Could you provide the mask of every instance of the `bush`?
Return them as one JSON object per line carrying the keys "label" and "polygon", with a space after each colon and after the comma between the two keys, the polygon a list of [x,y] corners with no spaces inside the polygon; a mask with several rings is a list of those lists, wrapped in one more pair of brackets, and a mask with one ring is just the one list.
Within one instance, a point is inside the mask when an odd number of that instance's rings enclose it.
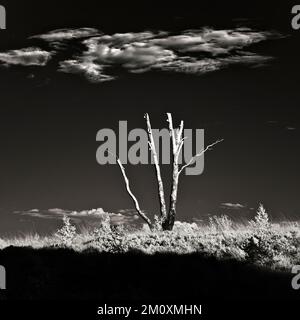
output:
{"label": "bush", "polygon": [[269,222],[269,217],[263,205],[261,203],[260,205],[257,212],[255,217],[254,220],[250,221],[250,228],[254,230],[257,233],[265,233],[269,231],[271,227],[270,220]]}
{"label": "bush", "polygon": [[56,232],[54,236],[55,237],[57,241],[56,242],[57,245],[70,246],[71,246],[76,236],[76,228],[75,226],[71,224],[70,219],[69,217],[65,216],[63,218],[63,227]]}
{"label": "bush", "polygon": [[125,234],[125,230],[123,226],[111,225],[109,214],[101,222],[99,228],[94,229],[92,235],[92,245],[100,251],[107,252],[118,253],[127,252],[127,247]]}
{"label": "bush", "polygon": [[222,233],[227,232],[232,230],[233,223],[231,219],[227,216],[226,215],[223,215],[219,216],[215,216],[209,217],[209,226],[212,232],[216,233],[220,232]]}

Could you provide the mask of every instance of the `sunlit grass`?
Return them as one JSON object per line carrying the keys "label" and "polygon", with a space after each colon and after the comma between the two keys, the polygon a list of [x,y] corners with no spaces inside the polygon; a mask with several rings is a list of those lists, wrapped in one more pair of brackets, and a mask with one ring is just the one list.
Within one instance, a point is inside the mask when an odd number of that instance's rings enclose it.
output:
{"label": "sunlit grass", "polygon": [[89,249],[94,249],[100,252],[123,253],[133,251],[137,251],[147,254],[154,254],[158,252],[167,252],[179,254],[199,253],[203,255],[215,256],[220,259],[234,259],[275,269],[287,270],[296,264],[300,264],[300,222],[292,222],[270,223],[268,215],[262,206],[260,206],[254,220],[242,223],[235,223],[228,217],[224,215],[211,217],[208,224],[185,223],[177,221],[172,231],[149,230],[147,226],[138,230],[129,230],[122,226],[111,225],[109,217],[101,221],[98,228],[91,229],[86,227],[79,230],[72,224],[69,218],[64,218],[62,228],[50,236],[42,236],[35,234],[0,239],[0,248],[3,249],[9,246],[22,247],[31,247],[36,249],[45,248],[69,248],[79,252]]}

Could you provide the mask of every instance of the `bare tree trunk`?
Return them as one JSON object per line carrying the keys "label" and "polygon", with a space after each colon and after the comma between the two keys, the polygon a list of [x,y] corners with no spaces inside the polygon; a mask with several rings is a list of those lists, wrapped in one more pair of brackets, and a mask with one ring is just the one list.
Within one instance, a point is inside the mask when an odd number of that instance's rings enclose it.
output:
{"label": "bare tree trunk", "polygon": [[166,220],[162,223],[163,230],[172,230],[175,222],[176,213],[176,209],[178,192],[179,175],[178,162],[177,164],[174,158],[173,161],[173,167],[172,182],[172,186],[170,198],[170,205],[168,215]]}
{"label": "bare tree trunk", "polygon": [[172,182],[169,211],[167,217],[167,219],[163,222],[162,226],[164,230],[172,230],[174,225],[176,214],[176,209],[178,193],[178,187],[180,171],[179,170],[179,159],[180,153],[182,149],[184,141],[184,138],[182,137],[184,124],[182,120],[179,129],[174,129],[173,124],[172,116],[169,112],[167,115],[168,117],[169,127],[172,143],[173,165]]}
{"label": "bare tree trunk", "polygon": [[164,187],[162,179],[161,174],[157,153],[154,140],[153,135],[150,119],[148,114],[145,115],[145,116],[147,124],[148,138],[148,140],[149,146],[152,152],[156,171],[156,175],[158,184],[158,191],[160,204],[160,208],[161,218],[162,222],[166,221],[167,217],[167,213],[165,201]]}

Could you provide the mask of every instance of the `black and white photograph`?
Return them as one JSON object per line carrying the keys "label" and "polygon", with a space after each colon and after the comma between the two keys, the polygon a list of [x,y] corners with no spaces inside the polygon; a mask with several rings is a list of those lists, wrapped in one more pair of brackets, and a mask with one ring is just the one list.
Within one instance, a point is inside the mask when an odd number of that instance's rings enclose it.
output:
{"label": "black and white photograph", "polygon": [[300,301],[300,204],[299,200],[300,162],[300,2],[294,1],[142,1],[112,2],[96,0],[75,1],[0,0],[0,319],[27,317],[42,319],[48,315],[53,319],[79,317],[86,319],[191,319],[243,318],[249,314],[253,318],[280,316],[284,319],[296,312]]}

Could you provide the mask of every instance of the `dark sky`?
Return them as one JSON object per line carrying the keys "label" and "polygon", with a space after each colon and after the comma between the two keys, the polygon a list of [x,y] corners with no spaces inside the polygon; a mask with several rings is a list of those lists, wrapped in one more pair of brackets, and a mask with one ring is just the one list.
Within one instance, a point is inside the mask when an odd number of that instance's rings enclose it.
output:
{"label": "dark sky", "polygon": [[[205,170],[202,176],[183,176],[180,185],[178,209],[178,219],[202,218],[210,214],[226,213],[236,217],[250,217],[260,202],[264,203],[274,219],[296,219],[300,214],[298,196],[299,186],[299,117],[300,31],[293,31],[290,24],[292,4],[283,1],[280,5],[272,1],[231,2],[201,1],[185,1],[178,5],[174,2],[128,2],[121,4],[115,2],[85,1],[79,4],[69,1],[0,1],[7,9],[7,30],[0,32],[0,52],[31,46],[28,37],[60,28],[74,28],[89,27],[101,30],[107,34],[153,30],[166,30],[174,32],[189,29],[197,29],[207,26],[217,29],[227,29],[241,25],[260,30],[275,30],[287,37],[265,41],[254,46],[254,52],[275,57],[267,66],[256,68],[239,65],[203,75],[185,75],[177,73],[150,72],[139,74],[123,74],[118,80],[95,84],[78,75],[57,73],[51,63],[46,68],[32,67],[0,67],[0,121],[1,143],[0,172],[0,234],[31,230],[43,232],[52,228],[58,221],[46,220],[41,223],[36,219],[19,215],[13,212],[36,209],[60,208],[74,210],[92,209],[100,207],[110,212],[116,212],[121,209],[133,208],[132,202],[125,190],[118,166],[98,166],[95,156],[98,144],[95,140],[97,131],[103,128],[117,128],[119,120],[127,120],[130,128],[145,128],[143,113],[150,113],[153,127],[157,128],[166,127],[166,112],[172,112],[175,120],[184,120],[187,128],[205,128],[205,142],[211,142],[220,137],[226,140],[205,156]],[[158,207],[153,166],[127,166],[128,174],[141,205],[148,212],[157,213]],[[231,210],[220,207],[222,203],[238,203],[246,206],[241,210]],[[166,184],[170,181],[170,169],[164,165],[163,172]]]}

